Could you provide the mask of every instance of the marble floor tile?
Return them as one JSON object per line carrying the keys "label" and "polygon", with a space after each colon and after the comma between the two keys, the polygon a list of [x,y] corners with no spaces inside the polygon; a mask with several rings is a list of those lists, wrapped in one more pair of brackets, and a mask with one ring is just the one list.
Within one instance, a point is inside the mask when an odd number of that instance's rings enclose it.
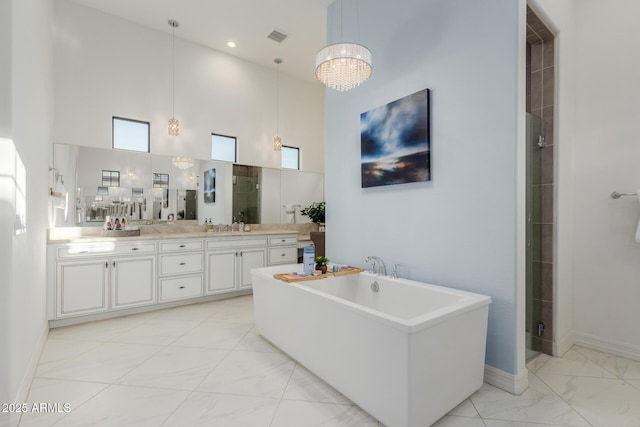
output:
{"label": "marble floor tile", "polygon": [[587,420],[593,427],[625,427],[640,426],[640,390],[620,379],[585,377],[578,377],[563,375],[555,375],[549,374],[542,377],[543,381]]}
{"label": "marble floor tile", "polygon": [[241,323],[247,323],[253,325],[253,298],[250,296],[242,296],[231,300],[222,302],[217,305],[212,315],[207,319],[216,322]]}
{"label": "marble floor tile", "polygon": [[188,396],[190,392],[172,390],[116,385],[111,385],[57,423],[55,427],[70,427],[74,426],[81,427],[91,426],[110,427],[158,427],[169,417]]}
{"label": "marble floor tile", "polygon": [[253,308],[253,295],[245,295],[237,297],[227,299],[223,299],[215,302],[220,306],[231,307],[235,307],[240,310],[250,309],[252,312]]}
{"label": "marble floor tile", "polygon": [[206,321],[199,324],[189,331],[171,343],[173,345],[188,347],[193,347],[223,349],[232,350],[252,328],[250,324],[215,322]]}
{"label": "marble floor tile", "polygon": [[465,399],[462,403],[460,403],[457,407],[450,411],[448,415],[467,417],[480,417],[477,411],[469,399]]}
{"label": "marble floor tile", "polygon": [[622,377],[625,379],[636,380],[640,380],[640,362],[638,361],[631,361],[627,366],[624,373]]}
{"label": "marble floor tile", "polygon": [[[71,413],[39,412],[23,414],[21,426],[26,427],[51,425],[60,426],[234,426],[377,426],[381,424],[356,406],[347,398],[257,334],[253,322],[253,304],[252,295],[161,310],[50,330],[28,397],[28,402],[71,403]],[[539,427],[543,426],[610,427],[640,426],[640,363],[575,345],[562,359],[542,354],[527,363],[529,371],[529,389],[518,397],[486,384],[434,425],[440,427]]]}
{"label": "marble floor tile", "polygon": [[629,383],[631,385],[639,390],[640,390],[640,380],[625,380],[625,382]]}
{"label": "marble floor tile", "polygon": [[181,427],[185,426],[194,427],[224,426],[243,427],[269,427],[278,406],[279,400],[275,399],[207,393],[193,392],[169,418],[161,427]]}
{"label": "marble floor tile", "polygon": [[49,331],[49,337],[52,338],[85,340],[88,341],[99,341],[103,342],[108,341],[113,337],[145,323],[149,320],[138,317],[123,316],[114,318],[89,322],[81,324],[62,327],[54,328]]}
{"label": "marble floor tile", "polygon": [[205,320],[213,315],[217,309],[217,306],[215,302],[206,302],[202,303],[182,306],[161,310],[159,312],[155,318],[158,319],[186,320],[197,321]]}
{"label": "marble floor tile", "polygon": [[252,328],[242,339],[235,348],[237,350],[241,350],[261,352],[269,352],[282,353],[279,349],[273,345],[268,341],[258,334],[255,328]]}
{"label": "marble floor tile", "polygon": [[56,410],[48,411],[30,411],[23,414],[20,424],[21,427],[47,427],[53,425],[67,415],[64,407],[65,403],[69,405],[70,412],[77,410],[81,405],[106,388],[107,384],[73,381],[45,379],[36,377],[32,383],[26,403],[32,408],[34,403],[38,404],[42,403],[57,404]]}
{"label": "marble floor tile", "polygon": [[571,349],[561,358],[557,358],[553,357],[548,360],[540,368],[535,371],[535,375],[556,374],[595,377],[610,378],[615,378],[615,375],[597,364],[575,350]]}
{"label": "marble floor tile", "polygon": [[138,366],[151,356],[161,350],[162,346],[115,343],[104,343],[99,346],[79,356],[42,373],[39,377],[107,383],[112,383]]}
{"label": "marble floor tile", "polygon": [[284,392],[294,367],[295,362],[285,355],[277,353],[265,353],[238,351],[232,351],[195,390],[203,391],[254,396],[280,398]]}
{"label": "marble floor tile", "polygon": [[482,418],[487,418],[512,421],[518,421],[544,423],[567,426],[584,427],[589,427],[588,423],[574,410],[533,374],[529,374],[529,388],[518,397],[485,383],[480,390],[469,398]]}
{"label": "marble floor tile", "polygon": [[528,370],[532,373],[536,372],[549,361],[553,359],[553,357],[542,353],[535,358],[527,362],[526,366]]}
{"label": "marble floor tile", "polygon": [[[622,378],[630,365],[635,364],[632,360],[608,354],[576,345],[573,349],[613,374],[615,377]],[[639,362],[637,366],[640,366]]]}
{"label": "marble floor tile", "polygon": [[169,346],[154,355],[118,381],[119,384],[133,385],[193,391],[229,352],[222,350]]}
{"label": "marble floor tile", "polygon": [[236,302],[238,303],[223,306],[216,310],[214,314],[206,320],[218,322],[238,323],[249,324],[253,325],[254,320],[253,315],[252,302]]}
{"label": "marble floor tile", "polygon": [[331,404],[315,402],[310,402],[286,400],[282,400],[270,427],[304,427],[309,426],[344,427],[358,427],[379,426],[379,422],[356,406]]}
{"label": "marble floor tile", "polygon": [[284,394],[283,398],[291,400],[299,400],[352,405],[353,403],[339,392],[315,375],[301,365],[296,363],[295,368]]}
{"label": "marble floor tile", "polygon": [[44,372],[62,364],[69,360],[79,356],[101,345],[99,341],[85,341],[48,338],[46,342],[37,367],[36,377]]}
{"label": "marble floor tile", "polygon": [[494,420],[488,419],[484,419],[484,424],[485,422],[486,427],[546,427],[553,426],[550,424],[530,423],[526,422],[514,421]]}
{"label": "marble floor tile", "polygon": [[486,426],[482,419],[478,418],[458,416],[452,415],[446,415],[435,423],[434,422],[433,427],[484,427]]}
{"label": "marble floor tile", "polygon": [[114,336],[109,340],[113,342],[143,344],[167,345],[175,340],[199,324],[199,321],[187,320],[177,320],[156,318]]}

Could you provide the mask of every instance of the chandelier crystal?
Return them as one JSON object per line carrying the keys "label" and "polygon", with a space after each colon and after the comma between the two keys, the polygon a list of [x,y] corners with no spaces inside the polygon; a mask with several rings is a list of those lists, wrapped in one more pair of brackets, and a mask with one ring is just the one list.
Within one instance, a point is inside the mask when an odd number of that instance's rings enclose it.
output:
{"label": "chandelier crystal", "polygon": [[172,160],[173,165],[178,168],[182,170],[188,169],[192,167],[194,163],[193,159],[189,157],[181,157],[177,156],[179,157],[173,157]]}
{"label": "chandelier crystal", "polygon": [[363,45],[352,43],[340,43],[327,46],[319,51],[316,57],[316,78],[326,86],[341,91],[346,91],[358,86],[367,80],[372,75],[372,55],[370,50]]}
{"label": "chandelier crystal", "polygon": [[173,19],[168,21],[168,23],[172,28],[172,118],[168,122],[168,134],[172,136],[179,136],[179,121],[175,117],[175,28],[179,27],[179,22]]}

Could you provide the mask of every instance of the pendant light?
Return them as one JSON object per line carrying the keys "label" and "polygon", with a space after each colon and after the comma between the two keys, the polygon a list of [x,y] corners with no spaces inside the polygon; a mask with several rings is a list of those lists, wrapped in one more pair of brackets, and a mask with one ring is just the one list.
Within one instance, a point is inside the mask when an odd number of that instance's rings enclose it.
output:
{"label": "pendant light", "polygon": [[280,76],[279,68],[280,64],[284,61],[280,58],[275,58],[274,61],[277,65],[277,106],[276,111],[277,115],[276,128],[276,135],[273,140],[273,145],[274,151],[280,151],[282,148],[282,140],[279,136],[279,74]]}
{"label": "pendant light", "polygon": [[[179,136],[179,122],[175,117],[175,29],[180,25],[178,21],[172,19],[167,22],[172,29],[172,117],[168,122],[168,133],[172,136]],[[193,158],[177,156],[172,158],[172,162],[174,166],[182,170],[191,168],[194,164]]]}
{"label": "pendant light", "polygon": [[[341,91],[346,91],[359,85],[368,79],[372,73],[372,53],[368,48],[362,45],[354,43],[344,42],[343,33],[343,0],[340,0],[340,32],[341,42],[329,45],[320,50],[316,56],[316,78],[326,86]],[[359,20],[358,13],[356,13],[356,19],[358,35],[359,40]],[[358,10],[358,4],[356,0],[356,7]]]}
{"label": "pendant light", "polygon": [[172,19],[167,22],[172,28],[172,118],[168,122],[168,131],[169,135],[175,136],[179,136],[179,121],[175,117],[175,28],[179,27],[179,22]]}

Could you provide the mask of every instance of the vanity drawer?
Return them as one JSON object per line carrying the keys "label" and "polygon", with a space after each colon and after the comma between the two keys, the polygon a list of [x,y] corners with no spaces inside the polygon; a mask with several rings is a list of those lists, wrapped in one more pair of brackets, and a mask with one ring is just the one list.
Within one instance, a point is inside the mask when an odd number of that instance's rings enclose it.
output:
{"label": "vanity drawer", "polygon": [[264,237],[256,237],[254,238],[246,238],[224,239],[225,238],[210,240],[207,241],[207,249],[235,248],[245,247],[260,246],[267,246],[267,239]]}
{"label": "vanity drawer", "polygon": [[185,251],[202,250],[203,246],[203,241],[199,240],[189,241],[168,242],[164,242],[160,243],[160,252],[174,252]]}
{"label": "vanity drawer", "polygon": [[190,254],[160,255],[160,275],[181,274],[203,272],[203,255],[200,253],[193,253]]}
{"label": "vanity drawer", "polygon": [[269,264],[293,263],[297,263],[297,257],[298,251],[297,246],[293,247],[280,247],[270,248],[269,253]]}
{"label": "vanity drawer", "polygon": [[269,246],[284,245],[293,245],[297,244],[297,237],[295,236],[275,236],[269,238]]}
{"label": "vanity drawer", "polygon": [[168,301],[202,296],[203,292],[203,275],[198,275],[196,276],[191,276],[176,278],[165,278],[160,280],[160,301]]}
{"label": "vanity drawer", "polygon": [[74,258],[98,255],[106,256],[117,255],[133,255],[155,253],[155,243],[129,243],[125,244],[103,243],[96,243],[92,244],[72,244],[58,247],[57,252],[57,258],[62,259]]}

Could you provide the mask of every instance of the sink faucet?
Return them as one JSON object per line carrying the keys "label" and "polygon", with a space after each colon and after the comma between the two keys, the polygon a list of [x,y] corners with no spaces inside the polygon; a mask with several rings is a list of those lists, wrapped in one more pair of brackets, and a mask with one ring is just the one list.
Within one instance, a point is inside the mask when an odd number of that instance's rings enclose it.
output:
{"label": "sink faucet", "polygon": [[386,275],[386,270],[384,262],[378,257],[376,256],[369,256],[365,258],[365,263],[373,262],[372,271],[372,273],[375,273],[374,268],[375,270],[375,264],[377,261],[378,265],[378,270],[377,274],[384,276]]}

